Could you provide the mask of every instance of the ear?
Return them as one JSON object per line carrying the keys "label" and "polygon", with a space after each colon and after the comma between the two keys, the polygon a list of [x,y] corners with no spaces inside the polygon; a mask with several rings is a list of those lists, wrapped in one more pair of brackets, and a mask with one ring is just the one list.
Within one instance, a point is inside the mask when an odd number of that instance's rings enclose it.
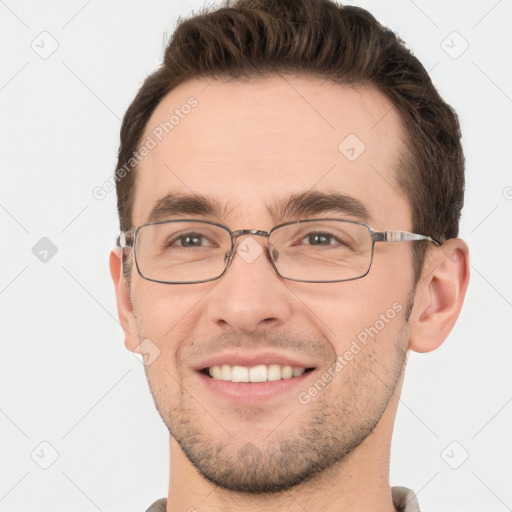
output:
{"label": "ear", "polygon": [[411,313],[409,349],[418,352],[429,352],[438,348],[445,340],[452,329],[459,315],[464,299],[469,280],[469,251],[465,242],[458,238],[446,240],[440,247],[432,249],[425,259],[424,270],[416,289],[414,305]]}
{"label": "ear", "polygon": [[125,338],[125,345],[127,349],[133,352],[139,344],[137,325],[130,296],[130,291],[126,282],[123,276],[122,261],[122,250],[117,247],[110,252],[110,271],[114,283],[116,296],[118,314],[120,322],[124,332]]}

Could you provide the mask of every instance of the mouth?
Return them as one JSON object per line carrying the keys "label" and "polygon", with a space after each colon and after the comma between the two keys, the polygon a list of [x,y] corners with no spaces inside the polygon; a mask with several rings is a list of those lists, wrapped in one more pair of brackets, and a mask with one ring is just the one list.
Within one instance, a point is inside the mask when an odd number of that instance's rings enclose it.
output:
{"label": "mouth", "polygon": [[319,368],[312,359],[308,360],[296,354],[273,351],[249,351],[226,350],[226,351],[212,355],[197,364],[194,369],[202,388],[220,401],[223,406],[227,403],[232,405],[243,406],[270,401],[275,405],[277,401],[293,403],[293,393],[298,394],[300,390],[305,389],[318,372]]}
{"label": "mouth", "polygon": [[297,378],[314,370],[314,368],[308,368],[288,365],[272,364],[266,365],[262,364],[250,367],[237,365],[222,364],[204,368],[199,372],[214,380],[238,383],[255,383],[272,382]]}

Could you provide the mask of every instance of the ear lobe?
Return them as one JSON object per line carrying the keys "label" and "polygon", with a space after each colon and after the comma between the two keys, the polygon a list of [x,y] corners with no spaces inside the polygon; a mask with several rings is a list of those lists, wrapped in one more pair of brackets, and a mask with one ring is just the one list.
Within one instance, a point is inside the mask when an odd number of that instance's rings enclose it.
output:
{"label": "ear lobe", "polygon": [[445,340],[451,331],[460,312],[469,281],[469,251],[465,242],[458,238],[447,240],[441,247],[434,249],[426,258],[424,271],[417,286],[414,305],[411,315],[409,348],[417,352],[429,352],[438,348]]}
{"label": "ear lobe", "polygon": [[122,250],[117,247],[110,252],[110,271],[114,284],[116,296],[117,308],[119,319],[125,335],[125,345],[127,349],[133,352],[139,344],[137,325],[131,300],[130,291],[123,276],[122,261]]}

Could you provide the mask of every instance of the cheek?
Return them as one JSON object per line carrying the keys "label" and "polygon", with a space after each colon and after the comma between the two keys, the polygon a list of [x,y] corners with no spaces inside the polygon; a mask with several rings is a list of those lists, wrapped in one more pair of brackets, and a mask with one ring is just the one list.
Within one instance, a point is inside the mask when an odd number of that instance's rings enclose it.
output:
{"label": "cheek", "polygon": [[[305,306],[303,313],[307,315],[308,321],[317,327],[325,338],[330,341],[337,353],[344,352],[353,340],[359,337],[364,339],[364,332],[376,325],[382,333],[389,330],[387,326],[402,321],[403,316],[400,312],[405,310],[411,283],[404,275],[397,277],[392,273],[379,271],[374,272],[359,280],[322,285],[314,290],[303,289],[297,292]],[[383,321],[386,327],[381,329]]]}
{"label": "cheek", "polygon": [[[160,396],[167,396],[171,393],[180,393],[176,390],[177,382],[183,382],[187,375],[186,361],[183,360],[183,352],[192,348],[198,336],[198,326],[202,324],[201,319],[205,317],[211,283],[200,285],[189,286],[169,285],[148,282],[140,283],[134,289],[134,309],[137,319],[140,337],[149,339],[156,347],[155,351],[160,355],[155,362],[146,368],[146,373],[156,399],[160,389]],[[180,396],[174,395],[174,399],[178,400]],[[207,332],[207,336],[211,336],[212,332]]]}
{"label": "cheek", "polygon": [[362,279],[326,285],[322,288],[310,289],[309,294],[305,288],[298,293],[305,304],[309,322],[313,323],[331,345],[336,354],[344,375],[343,379],[368,379],[370,374],[363,378],[360,374],[372,369],[371,380],[375,384],[379,384],[379,378],[386,380],[385,374],[396,365],[396,360],[406,343],[407,334],[404,330],[404,315],[407,307],[412,281],[412,274],[400,270],[410,264],[407,258],[407,248],[404,249],[404,260],[398,261],[382,258],[380,264],[371,269],[370,273]]}
{"label": "cheek", "polygon": [[201,299],[205,292],[195,288],[184,288],[183,286],[154,283],[147,281],[141,282],[140,279],[133,288],[133,306],[140,328],[147,337],[151,333],[156,339],[165,339],[180,331],[185,330],[190,327],[194,313],[201,308]]}

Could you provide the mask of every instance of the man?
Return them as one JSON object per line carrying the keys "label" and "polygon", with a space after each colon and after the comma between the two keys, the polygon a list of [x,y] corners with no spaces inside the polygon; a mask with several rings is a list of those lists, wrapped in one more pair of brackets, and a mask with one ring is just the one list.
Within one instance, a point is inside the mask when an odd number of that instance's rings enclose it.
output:
{"label": "man", "polygon": [[155,503],[148,511],[396,511],[419,511],[415,493],[403,487],[390,488],[388,477],[390,443],[408,351],[427,352],[438,348],[447,337],[461,309],[469,277],[467,245],[457,237],[464,183],[464,164],[457,117],[437,93],[423,67],[396,37],[363,9],[339,6],[329,0],[240,0],[180,22],[167,49],[162,67],[146,80],[124,117],[116,176],[121,233],[110,261],[126,348],[144,355],[146,374],[158,410],[170,433],[170,476],[168,497]]}

